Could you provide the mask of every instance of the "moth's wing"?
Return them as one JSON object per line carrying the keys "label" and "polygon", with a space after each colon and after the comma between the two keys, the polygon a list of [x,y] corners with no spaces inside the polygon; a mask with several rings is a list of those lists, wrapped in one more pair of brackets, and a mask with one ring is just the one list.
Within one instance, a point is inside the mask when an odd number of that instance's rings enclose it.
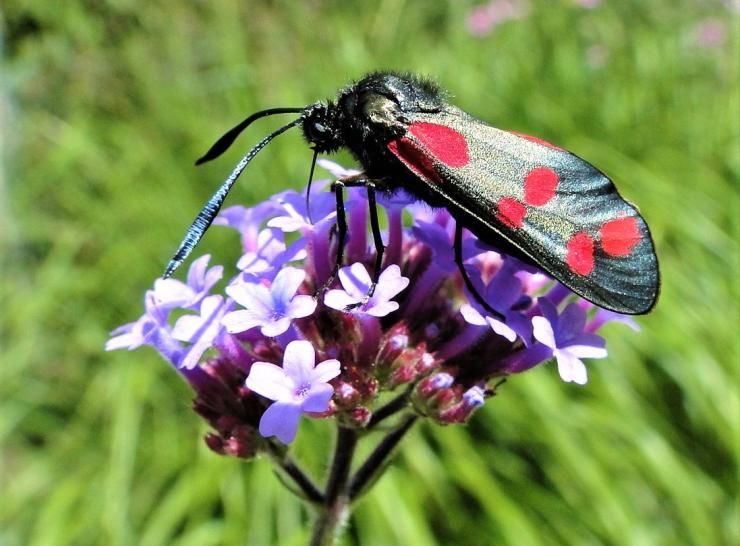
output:
{"label": "moth's wing", "polygon": [[622,198],[612,182],[599,170],[573,154],[536,138],[494,128],[452,106],[443,112],[412,114],[406,135],[388,144],[389,150],[425,184],[425,189],[444,202],[452,214],[479,237],[493,244],[503,241],[502,247],[515,249],[579,295],[602,307],[626,314],[644,314],[654,306],[659,288],[658,264],[649,229],[635,207]]}

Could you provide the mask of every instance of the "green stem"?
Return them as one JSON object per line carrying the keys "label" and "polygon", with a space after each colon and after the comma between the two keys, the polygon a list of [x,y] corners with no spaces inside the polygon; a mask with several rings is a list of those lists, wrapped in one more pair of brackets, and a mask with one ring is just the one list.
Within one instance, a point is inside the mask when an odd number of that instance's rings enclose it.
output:
{"label": "green stem", "polygon": [[349,485],[348,491],[350,500],[353,501],[365,491],[368,485],[375,480],[386,466],[387,461],[396,446],[415,422],[418,416],[414,414],[409,416],[396,428],[383,438],[366,460],[356,472]]}
{"label": "green stem", "polygon": [[357,441],[357,432],[353,429],[339,426],[336,446],[327,484],[317,519],[315,523],[310,546],[330,546],[334,544],[341,528],[349,515],[350,503],[348,492],[348,484],[351,465]]}

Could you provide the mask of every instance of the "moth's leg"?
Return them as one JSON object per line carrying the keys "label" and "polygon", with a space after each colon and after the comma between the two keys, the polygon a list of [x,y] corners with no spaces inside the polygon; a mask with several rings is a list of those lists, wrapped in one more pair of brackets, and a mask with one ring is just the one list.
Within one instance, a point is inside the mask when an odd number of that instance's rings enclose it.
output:
{"label": "moth's leg", "polygon": [[373,180],[365,180],[363,185],[367,189],[369,213],[371,226],[376,254],[373,276],[367,292],[364,296],[361,301],[347,306],[345,312],[366,305],[374,293],[380,276],[385,247],[383,243],[379,225],[376,198],[376,182]]}
{"label": "moth's leg", "polygon": [[456,221],[454,241],[454,250],[455,260],[463,279],[465,285],[476,301],[490,314],[503,322],[506,318],[500,313],[492,308],[484,299],[475,288],[466,271],[463,263],[462,252],[462,226]]}
{"label": "moth's leg", "polygon": [[314,150],[307,184],[306,195],[306,211],[307,217],[310,223],[313,224],[311,213],[310,204],[310,194],[313,177],[318,153],[318,151],[315,147]]}
{"label": "moth's leg", "polygon": [[346,186],[343,179],[338,179],[331,184],[331,191],[335,192],[337,221],[334,227],[337,239],[337,247],[335,263],[329,276],[321,286],[316,291],[314,295],[315,298],[328,289],[334,281],[336,277],[343,260],[346,241],[347,229],[347,222],[343,191]]}
{"label": "moth's leg", "polygon": [[331,187],[336,197],[337,223],[337,251],[335,263],[331,274],[319,291],[324,291],[332,284],[342,264],[346,242],[347,228],[346,212],[344,204],[343,191],[344,187],[366,187],[368,195],[368,204],[374,244],[376,251],[375,268],[368,291],[361,301],[348,307],[347,311],[366,304],[373,295],[379,279],[385,247],[383,243],[379,225],[376,197],[376,188],[385,186],[385,180],[368,178],[365,173],[354,175],[336,180]]}

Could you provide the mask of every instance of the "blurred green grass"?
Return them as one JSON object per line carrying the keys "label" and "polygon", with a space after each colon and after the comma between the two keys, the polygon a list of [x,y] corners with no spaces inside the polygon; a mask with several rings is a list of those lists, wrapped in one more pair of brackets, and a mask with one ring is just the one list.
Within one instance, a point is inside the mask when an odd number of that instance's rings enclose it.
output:
{"label": "blurred green grass", "polygon": [[[0,545],[111,545],[304,544],[308,514],[275,480],[265,460],[247,464],[210,454],[200,441],[206,427],[189,410],[190,393],[177,376],[150,351],[102,353],[108,330],[140,316],[143,293],[162,268],[198,208],[256,135],[278,122],[265,121],[216,164],[194,170],[191,163],[224,130],[255,109],[279,105],[302,105],[334,94],[338,87],[378,67],[407,69],[436,77],[460,107],[498,126],[541,136],[577,152],[613,176],[625,196],[638,203],[651,225],[662,261],[662,298],[637,335],[617,324],[608,328],[610,359],[592,363],[589,385],[583,389],[561,383],[551,367],[512,379],[467,428],[421,428],[410,435],[391,470],[357,508],[345,544],[737,544],[738,350],[738,15],[727,3],[691,1],[605,2],[590,11],[570,2],[532,1],[527,18],[502,24],[482,39],[469,35],[464,22],[474,3],[389,0],[353,4],[339,1],[154,3],[9,1],[2,9],[2,221],[0,413],[1,468]],[[303,184],[311,155],[296,133],[277,140],[250,168],[229,201],[251,203],[281,188]],[[238,246],[234,237],[213,229],[200,250],[231,261]],[[328,440],[328,427],[307,422],[295,449],[308,457],[317,438]],[[707,22],[725,30],[723,44],[702,46],[696,37]],[[323,461],[313,457],[313,470],[321,472]]]}

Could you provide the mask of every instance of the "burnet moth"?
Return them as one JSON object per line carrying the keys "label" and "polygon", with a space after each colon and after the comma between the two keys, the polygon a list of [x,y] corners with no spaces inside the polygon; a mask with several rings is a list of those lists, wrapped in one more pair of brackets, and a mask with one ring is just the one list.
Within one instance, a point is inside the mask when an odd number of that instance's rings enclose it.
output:
{"label": "burnet moth", "polygon": [[469,292],[491,313],[500,317],[475,290],[463,267],[461,244],[463,228],[505,253],[538,267],[579,295],[601,307],[625,314],[642,314],[654,307],[660,287],[657,259],[648,226],[635,208],[621,197],[611,180],[596,168],[570,152],[535,137],[494,128],[448,103],[439,88],[429,81],[406,74],[379,71],[339,91],[336,101],[318,102],[302,108],[274,108],[255,113],[221,137],[196,165],[221,155],[250,123],[264,116],[293,113],[301,116],[270,134],[249,151],[199,213],[165,271],[166,278],[185,260],[215,217],[234,182],[255,155],[275,137],[298,125],[314,151],[309,187],[317,155],[347,148],[364,168],[362,174],[338,180],[332,186],[337,202],[337,253],[335,271],[341,265],[347,232],[342,188],[359,185],[367,188],[371,223],[377,254],[373,283],[377,282],[384,253],[375,203],[376,191],[393,192],[400,189],[433,207],[445,207],[456,221],[455,246],[456,260]]}

